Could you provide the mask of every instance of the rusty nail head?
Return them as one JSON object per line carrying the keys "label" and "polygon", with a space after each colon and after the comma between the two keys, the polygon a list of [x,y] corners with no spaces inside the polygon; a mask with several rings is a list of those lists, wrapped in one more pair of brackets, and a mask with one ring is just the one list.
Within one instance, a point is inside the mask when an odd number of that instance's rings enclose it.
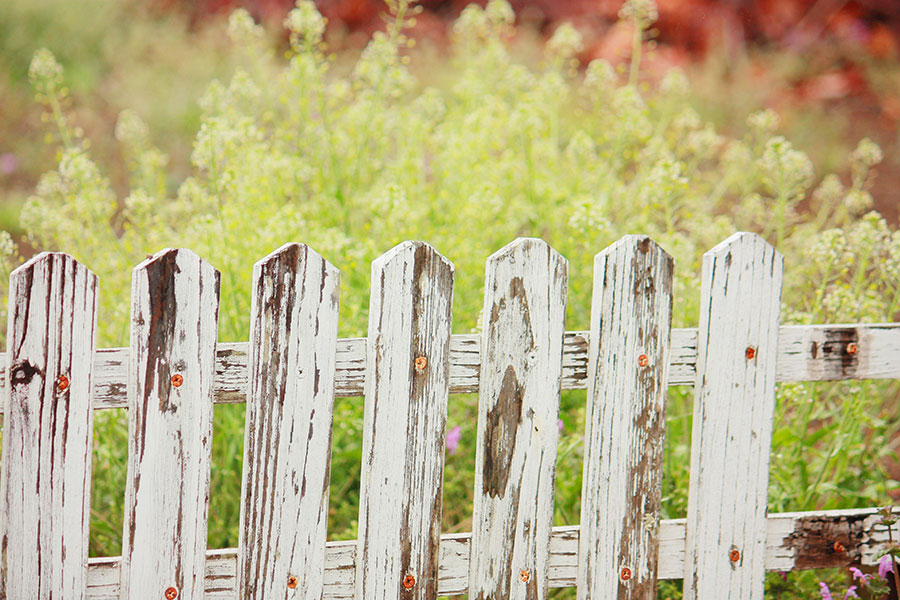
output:
{"label": "rusty nail head", "polygon": [[416,581],[415,577],[411,574],[407,574],[404,578],[402,582],[403,587],[407,590],[412,589],[415,585]]}
{"label": "rusty nail head", "polygon": [[530,578],[530,574],[528,570],[522,570],[520,573],[520,578],[523,582],[527,582]]}
{"label": "rusty nail head", "polygon": [[733,562],[737,562],[740,560],[741,556],[740,551],[737,549],[732,549],[729,553],[729,559]]}
{"label": "rusty nail head", "polygon": [[287,585],[289,589],[296,589],[298,586],[298,578],[295,576],[290,576],[288,579],[288,583]]}
{"label": "rusty nail head", "polygon": [[638,357],[638,363],[641,367],[645,367],[649,364],[649,360],[647,356],[648,355],[642,354]]}
{"label": "rusty nail head", "polygon": [[846,550],[845,549],[844,545],[840,542],[839,541],[835,541],[833,545],[833,549],[835,553],[842,553]]}
{"label": "rusty nail head", "polygon": [[420,356],[415,359],[414,363],[416,371],[422,371],[426,368],[427,364],[427,360],[424,356]]}
{"label": "rusty nail head", "polygon": [[65,391],[69,387],[70,383],[68,377],[65,375],[60,375],[57,380],[57,387],[59,391]]}
{"label": "rusty nail head", "polygon": [[178,590],[174,587],[170,587],[165,590],[165,591],[164,595],[167,600],[174,600],[178,595]]}
{"label": "rusty nail head", "polygon": [[847,354],[852,355],[853,355],[857,354],[859,349],[857,344],[852,342],[847,345],[846,350]]}
{"label": "rusty nail head", "polygon": [[631,579],[632,575],[631,569],[627,567],[623,567],[620,572],[620,576],[623,581],[627,581]]}
{"label": "rusty nail head", "polygon": [[747,360],[752,360],[755,358],[756,352],[756,348],[752,346],[748,346],[746,349],[745,354]]}
{"label": "rusty nail head", "polygon": [[183,383],[183,376],[180,374],[174,374],[171,378],[171,382],[174,387],[180,387]]}

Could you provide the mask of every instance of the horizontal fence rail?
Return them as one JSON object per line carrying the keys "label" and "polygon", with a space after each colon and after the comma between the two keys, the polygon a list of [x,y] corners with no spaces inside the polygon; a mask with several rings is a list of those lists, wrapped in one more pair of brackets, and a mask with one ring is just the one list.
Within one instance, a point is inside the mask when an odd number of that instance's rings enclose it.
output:
{"label": "horizontal fence rail", "polygon": [[[647,236],[626,236],[596,255],[590,331],[565,331],[569,263],[541,239],[516,239],[487,259],[481,333],[451,336],[454,265],[425,242],[403,242],[373,262],[367,338],[337,339],[340,272],[304,244],[287,244],[258,262],[253,269],[250,342],[217,343],[220,274],[190,250],[165,249],[133,269],[130,348],[95,349],[98,279],[67,254],[42,253],[11,274],[7,352],[0,355],[0,409],[4,421],[0,480],[0,600],[83,599],[243,600],[345,598],[384,600],[435,600],[440,595],[544,600],[550,588],[578,587],[578,598],[654,599],[658,580],[684,579],[685,598],[762,598],[765,572],[875,564],[890,536],[875,508],[767,515],[767,494],[776,382],[900,379],[900,323],[790,326],[780,324],[783,257],[756,234],[737,233],[704,255],[699,328],[671,329],[674,260]],[[128,408],[129,440],[122,556],[88,559],[93,410]],[[238,549],[207,550],[213,405],[247,402]],[[358,539],[326,541],[334,398],[364,396],[364,413]],[[448,396],[461,393],[479,394],[472,533],[440,535]],[[560,393],[586,389],[583,477],[580,525],[552,528]],[[695,395],[687,519],[661,520],[667,387],[693,385]]]}
{"label": "horizontal fence rail", "polygon": [[[783,382],[900,379],[900,323],[877,324],[782,325],[779,329],[776,362],[776,382]],[[126,384],[129,348],[110,348],[96,350],[94,361],[95,378],[92,396],[94,409],[127,408]],[[246,401],[249,342],[220,342],[217,346],[216,367],[213,395],[215,403],[242,403]],[[481,343],[477,334],[452,334],[450,342],[450,393],[477,393],[480,379]],[[335,397],[356,397],[364,394],[366,362],[366,337],[337,339],[335,385]],[[669,386],[694,385],[696,377],[697,347],[697,328],[672,328],[668,381]],[[564,336],[561,389],[566,390],[587,389],[587,375],[589,331],[567,331]],[[0,394],[5,386],[5,353],[0,353]]]}

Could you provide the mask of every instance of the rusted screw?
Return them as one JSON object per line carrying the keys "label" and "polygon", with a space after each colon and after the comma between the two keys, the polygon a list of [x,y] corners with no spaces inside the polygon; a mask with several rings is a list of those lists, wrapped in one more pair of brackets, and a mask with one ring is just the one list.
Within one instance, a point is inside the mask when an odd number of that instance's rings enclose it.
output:
{"label": "rusted screw", "polygon": [[752,346],[748,346],[745,351],[745,356],[747,360],[752,360],[755,358],[756,352],[756,348]]}
{"label": "rusted screw", "polygon": [[645,367],[649,364],[649,360],[647,356],[648,355],[642,354],[638,357],[638,362],[639,366],[644,367]]}
{"label": "rusted screw", "polygon": [[70,383],[69,378],[65,375],[60,375],[57,380],[56,384],[59,391],[65,391],[69,387]]}
{"label": "rusted screw", "polygon": [[522,570],[520,573],[520,578],[522,581],[527,583],[530,577],[530,574],[528,570]]}
{"label": "rusted screw", "polygon": [[415,576],[411,574],[407,574],[404,578],[402,582],[403,587],[407,590],[411,589],[415,586],[416,580]]}
{"label": "rusted screw", "polygon": [[287,587],[290,589],[296,589],[298,586],[299,582],[297,577],[295,576],[290,576],[288,579]]}
{"label": "rusted screw", "polygon": [[842,553],[846,550],[845,549],[844,545],[840,542],[839,541],[835,541],[833,545],[833,549],[835,553]]}
{"label": "rusted screw", "polygon": [[180,387],[183,383],[183,376],[180,374],[174,374],[171,378],[171,382],[174,387]]}
{"label": "rusted screw", "polygon": [[850,355],[854,355],[857,354],[859,349],[857,344],[852,342],[847,345],[846,349],[846,353]]}
{"label": "rusted screw", "polygon": [[415,359],[414,364],[416,371],[422,371],[426,368],[427,364],[427,360],[424,356],[420,356]]}
{"label": "rusted screw", "polygon": [[731,562],[737,562],[740,560],[741,556],[740,551],[737,549],[732,549],[729,553],[729,558]]}
{"label": "rusted screw", "polygon": [[631,579],[632,575],[631,569],[627,567],[623,567],[620,573],[620,577],[623,581],[627,581]]}
{"label": "rusted screw", "polygon": [[178,595],[178,590],[174,587],[168,587],[164,593],[164,597],[168,600],[174,600]]}

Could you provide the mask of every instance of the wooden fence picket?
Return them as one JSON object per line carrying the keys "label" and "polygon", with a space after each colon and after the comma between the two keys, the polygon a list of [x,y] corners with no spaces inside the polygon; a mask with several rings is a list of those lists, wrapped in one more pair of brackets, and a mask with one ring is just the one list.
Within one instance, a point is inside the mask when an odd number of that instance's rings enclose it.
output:
{"label": "wooden fence picket", "polygon": [[665,440],[665,412],[672,313],[673,259],[647,236],[627,235],[595,257],[588,373],[588,386],[578,570],[578,598],[656,599],[662,475]]}
{"label": "wooden fence picket", "polygon": [[432,600],[437,597],[445,427],[448,397],[453,265],[430,246],[421,242],[404,242],[377,259],[372,266],[372,290],[369,316],[368,365],[363,440],[356,583],[356,597],[371,600],[401,599]]}
{"label": "wooden fence picket", "polygon": [[547,595],[550,542],[553,514],[564,326],[568,278],[567,261],[541,239],[518,239],[491,256],[487,261],[482,342],[473,522],[469,575],[469,597],[474,599],[511,598],[544,599]]}
{"label": "wooden fence picket", "polygon": [[0,509],[0,598],[12,600],[78,600],[86,598],[90,499],[93,409],[91,405],[92,367],[96,338],[98,279],[93,273],[66,254],[43,252],[16,269],[10,277],[6,391],[3,395],[4,415]]}
{"label": "wooden fence picket", "polygon": [[322,597],[325,553],[338,314],[339,271],[306,245],[288,244],[254,265],[250,334],[250,373],[246,416],[237,596],[242,599],[298,598],[318,600]]}
{"label": "wooden fence picket", "polygon": [[157,599],[199,600],[203,597],[212,432],[212,392],[216,347],[220,273],[190,250],[165,249],[134,268],[132,283],[132,316],[129,391],[129,452],[120,587],[121,600]]}
{"label": "wooden fence picket", "polygon": [[704,255],[693,426],[684,587],[685,599],[732,598],[763,600],[766,555],[766,524],[769,463],[775,397],[776,363],[783,268],[783,257],[756,234],[738,232]]}

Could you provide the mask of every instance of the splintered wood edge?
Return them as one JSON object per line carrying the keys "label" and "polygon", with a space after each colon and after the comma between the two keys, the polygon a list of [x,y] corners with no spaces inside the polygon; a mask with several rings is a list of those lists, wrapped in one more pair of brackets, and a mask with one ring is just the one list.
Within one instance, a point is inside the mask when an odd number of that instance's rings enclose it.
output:
{"label": "splintered wood edge", "polygon": [[[767,571],[793,571],[817,568],[846,567],[859,564],[874,565],[888,540],[887,528],[881,524],[877,508],[773,514],[767,518],[767,535],[765,567]],[[467,590],[470,533],[445,535],[441,536],[439,595],[465,594]],[[328,542],[326,550],[325,598],[353,599],[355,571],[356,540]],[[575,587],[577,574],[579,525],[553,528],[549,571],[550,587]],[[236,549],[208,550],[204,600],[231,600],[235,598]],[[683,575],[686,519],[662,520],[660,530],[659,579],[677,579]],[[90,558],[89,565],[87,598],[94,600],[118,600],[119,557]]]}
{"label": "splintered wood edge", "polygon": [[[781,326],[778,331],[777,382],[823,381],[900,378],[900,323],[864,324]],[[98,349],[95,354],[93,400],[95,409],[126,408],[126,385],[129,348]],[[219,403],[241,403],[245,401],[247,382],[248,342],[218,343],[214,387],[214,402]],[[451,337],[450,360],[450,393],[478,393],[480,366],[480,340],[478,334],[456,334]],[[363,396],[366,365],[366,338],[338,339],[335,390],[335,397]],[[694,385],[696,373],[697,347],[697,328],[672,329],[669,365],[668,386]],[[568,331],[564,336],[562,390],[587,389],[587,354],[589,331]],[[0,391],[5,385],[6,353],[0,353]]]}

